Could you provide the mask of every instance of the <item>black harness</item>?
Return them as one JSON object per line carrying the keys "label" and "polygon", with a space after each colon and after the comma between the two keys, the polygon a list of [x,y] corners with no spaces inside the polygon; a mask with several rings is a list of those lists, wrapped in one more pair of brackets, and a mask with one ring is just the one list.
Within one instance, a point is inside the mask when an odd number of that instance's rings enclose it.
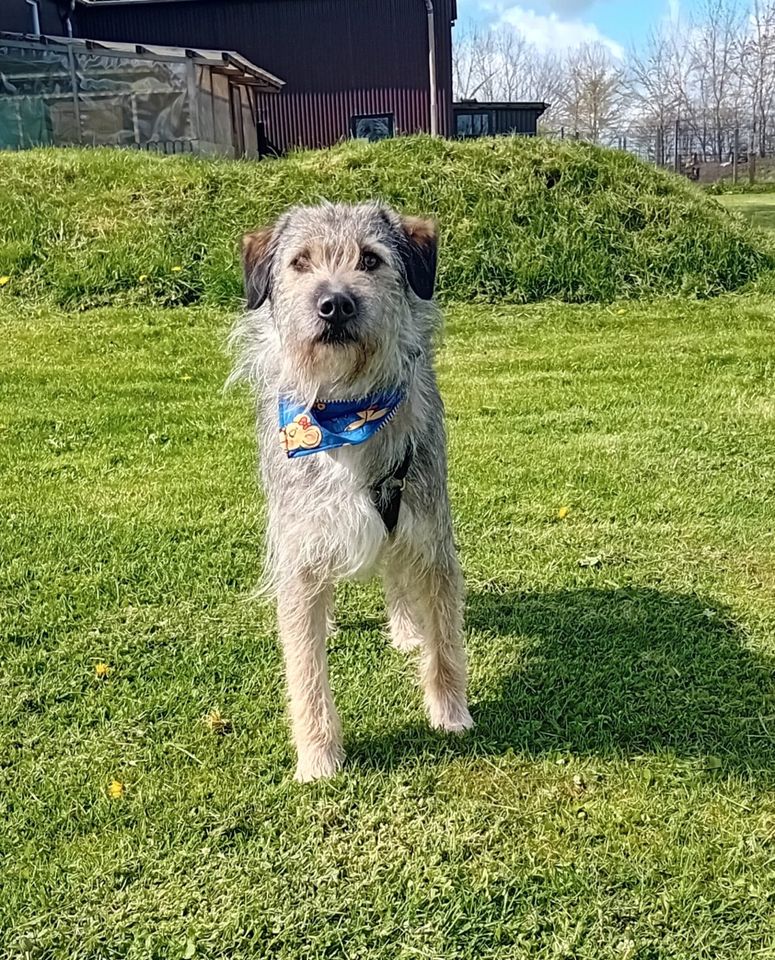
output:
{"label": "black harness", "polygon": [[407,447],[404,458],[395,468],[371,487],[370,492],[371,499],[390,535],[395,529],[397,524],[405,482],[413,457],[414,451],[411,442]]}

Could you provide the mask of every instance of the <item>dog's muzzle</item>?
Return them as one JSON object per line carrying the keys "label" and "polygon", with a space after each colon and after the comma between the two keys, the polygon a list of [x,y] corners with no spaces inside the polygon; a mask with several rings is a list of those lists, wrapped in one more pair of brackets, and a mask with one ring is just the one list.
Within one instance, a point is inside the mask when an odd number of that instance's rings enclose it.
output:
{"label": "dog's muzzle", "polygon": [[328,343],[340,343],[351,342],[356,339],[353,325],[357,318],[358,309],[355,299],[345,291],[328,289],[321,292],[317,301],[317,315],[323,324],[322,341]]}

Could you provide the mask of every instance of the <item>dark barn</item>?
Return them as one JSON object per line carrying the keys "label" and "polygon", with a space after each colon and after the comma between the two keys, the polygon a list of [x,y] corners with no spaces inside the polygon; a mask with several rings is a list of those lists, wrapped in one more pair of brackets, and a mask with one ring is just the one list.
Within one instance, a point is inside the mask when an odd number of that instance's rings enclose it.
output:
{"label": "dark barn", "polygon": [[24,0],[0,0],[0,32],[9,32],[23,34],[33,34],[36,16],[41,33],[52,35],[62,35],[66,32],[65,17],[60,16],[60,9],[57,5],[46,0],[37,4],[35,8]]}
{"label": "dark barn", "polygon": [[[355,134],[369,138],[431,130],[428,7],[433,9],[438,133],[452,136],[452,99],[451,26],[456,14],[455,0],[77,0],[72,18],[74,35],[97,40],[213,48],[235,51],[286,82],[281,96],[257,96],[269,144],[280,153],[295,146],[326,147]],[[54,5],[53,0],[41,0],[41,10]],[[60,10],[68,4],[59,0]]]}

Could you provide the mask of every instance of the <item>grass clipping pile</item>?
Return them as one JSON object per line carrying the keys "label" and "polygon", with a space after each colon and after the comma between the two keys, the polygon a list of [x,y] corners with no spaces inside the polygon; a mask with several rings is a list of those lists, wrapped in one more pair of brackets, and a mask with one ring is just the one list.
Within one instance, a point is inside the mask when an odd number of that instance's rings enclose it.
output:
{"label": "grass clipping pile", "polygon": [[286,159],[258,162],[166,157],[117,150],[41,150],[7,155],[1,160],[4,189],[0,195],[0,274],[7,278],[2,295],[44,296],[60,304],[84,308],[109,303],[235,303],[241,292],[236,240],[244,229],[268,222],[290,204],[326,199],[352,201],[378,197],[407,212],[434,214],[440,222],[442,250],[437,292],[443,300],[520,303],[549,299],[577,302],[680,294],[703,297],[738,289],[772,267],[772,255],[751,228],[696,188],[629,155],[577,143],[504,137],[464,143],[412,136],[374,144],[352,142],[328,151],[299,153]]}

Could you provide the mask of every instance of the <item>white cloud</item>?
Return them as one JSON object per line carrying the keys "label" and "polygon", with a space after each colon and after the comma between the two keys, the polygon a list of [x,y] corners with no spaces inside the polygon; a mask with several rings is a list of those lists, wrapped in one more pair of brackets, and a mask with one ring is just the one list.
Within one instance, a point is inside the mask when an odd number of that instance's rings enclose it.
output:
{"label": "white cloud", "polygon": [[595,0],[547,0],[547,3],[551,10],[557,12],[562,15],[565,14],[571,14],[579,12],[592,6]]}
{"label": "white cloud", "polygon": [[[518,5],[499,9],[499,22],[512,26],[529,41],[541,50],[559,53],[586,43],[604,45],[616,59],[623,59],[625,54],[624,48],[611,38],[602,33],[595,24],[576,18],[567,19],[554,12],[545,15]],[[582,6],[578,1],[567,0],[563,3],[555,1],[554,6],[567,8]]]}

